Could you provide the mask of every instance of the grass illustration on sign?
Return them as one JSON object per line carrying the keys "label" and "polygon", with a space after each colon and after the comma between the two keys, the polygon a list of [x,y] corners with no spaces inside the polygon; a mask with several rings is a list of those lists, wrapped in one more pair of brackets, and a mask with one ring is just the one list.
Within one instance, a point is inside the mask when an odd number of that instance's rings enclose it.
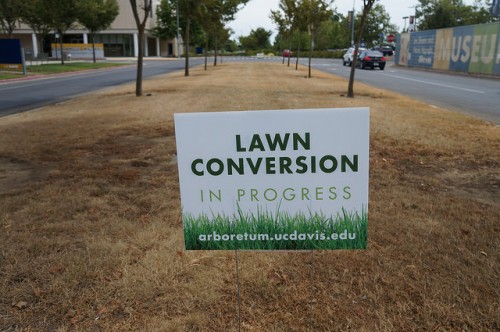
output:
{"label": "grass illustration on sign", "polygon": [[363,249],[367,247],[368,204],[368,166],[369,110],[365,108],[333,109],[175,114],[175,121],[185,247],[189,250],[229,250],[236,249],[259,250]]}
{"label": "grass illustration on sign", "polygon": [[187,248],[195,250],[232,250],[236,249],[251,250],[308,250],[315,249],[319,250],[340,249],[366,249],[367,241],[367,213],[365,209],[359,212],[348,213],[345,209],[341,214],[330,216],[315,214],[307,215],[300,213],[293,215],[283,212],[271,213],[260,209],[256,214],[239,212],[239,214],[228,217],[219,215],[210,217],[205,215],[192,216],[188,214],[183,214],[185,243]]}

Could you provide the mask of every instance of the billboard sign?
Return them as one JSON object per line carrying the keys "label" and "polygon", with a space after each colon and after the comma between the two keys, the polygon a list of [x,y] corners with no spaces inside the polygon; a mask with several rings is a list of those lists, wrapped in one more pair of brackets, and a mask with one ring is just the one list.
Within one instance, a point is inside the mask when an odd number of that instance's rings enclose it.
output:
{"label": "billboard sign", "polygon": [[299,250],[322,249],[364,249],[367,245],[369,141],[369,108],[353,108],[349,109],[330,109],[197,113],[175,114],[175,125],[185,247],[189,250]]}
{"label": "billboard sign", "polygon": [[398,47],[399,51],[399,57],[395,59],[397,64],[413,67],[421,67],[442,70],[495,75],[500,75],[500,22],[495,22],[486,24],[465,26],[435,30],[416,32],[409,34],[401,34],[400,39],[401,43]]}
{"label": "billboard sign", "polygon": [[0,39],[0,70],[22,71],[24,67],[23,55],[22,50],[21,43],[19,39]]}

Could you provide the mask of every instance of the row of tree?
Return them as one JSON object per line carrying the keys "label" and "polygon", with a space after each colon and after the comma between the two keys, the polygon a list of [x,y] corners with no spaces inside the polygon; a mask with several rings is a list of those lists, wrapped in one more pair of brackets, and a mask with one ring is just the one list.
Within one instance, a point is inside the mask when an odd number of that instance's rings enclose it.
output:
{"label": "row of tree", "polygon": [[419,0],[419,4],[415,9],[418,30],[425,30],[445,28],[467,25],[482,24],[492,22],[499,19],[491,14],[491,0],[475,0],[472,5],[465,4],[463,0]]}
{"label": "row of tree", "polygon": [[[89,31],[92,44],[94,45],[94,37],[97,32],[107,29],[115,19],[119,12],[119,7],[116,0],[4,0],[0,0],[0,24],[2,29],[12,37],[13,32],[21,21],[30,27],[36,34],[39,45],[45,36],[54,31],[59,35],[59,39],[61,51],[61,61],[64,65],[64,53],[62,45],[64,33],[68,30],[78,25],[82,26]],[[95,47],[93,57],[95,63]]]}
{"label": "row of tree", "polygon": [[161,0],[160,4],[157,11],[157,20],[154,32],[156,36],[169,39],[181,35],[183,40],[185,59],[186,63],[185,68],[185,76],[189,76],[189,63],[190,45],[204,45],[205,53],[210,46],[215,50],[214,65],[217,65],[217,53],[220,47],[229,39],[231,32],[226,26],[227,23],[233,20],[235,15],[249,0]]}
{"label": "row of tree", "polygon": [[[302,34],[307,34],[309,37],[309,71],[308,76],[311,77],[311,63],[312,53],[314,46],[315,34],[322,23],[331,19],[333,12],[330,8],[333,0],[280,0],[279,5],[279,10],[272,11],[270,16],[278,28],[279,34],[289,45],[288,49],[292,49],[292,42],[294,34],[297,34],[299,43],[297,47],[297,60],[296,67],[297,67],[301,48]],[[290,52],[288,55],[288,66],[290,63]]]}
{"label": "row of tree", "polygon": [[[349,15],[344,15],[333,9],[331,15],[327,15],[324,21],[318,22],[314,39],[314,48],[319,50],[336,49],[341,49],[352,46],[352,33],[351,29],[353,25]],[[373,6],[366,18],[362,37],[365,43],[369,45],[374,45],[381,42],[379,36],[397,33],[397,27],[390,23],[390,16],[382,4],[378,3]],[[280,30],[274,43],[283,49],[298,49],[300,45],[306,45],[310,42],[309,37],[310,35],[306,25],[298,23],[293,23],[297,27],[291,35],[287,29]],[[293,16],[299,20],[301,16],[300,12],[304,6],[302,1],[289,0],[280,3],[280,10],[271,12],[272,20],[281,19],[275,16],[284,13],[288,10],[296,8],[297,14]],[[363,13],[359,11],[354,18],[354,23],[355,31],[359,27]]]}
{"label": "row of tree", "polygon": [[[499,19],[491,15],[490,9],[491,5],[491,0],[475,0],[472,5],[467,5],[461,0],[419,0],[420,4],[416,6],[415,10],[418,23],[418,30],[438,29],[465,25],[482,24],[492,22]],[[265,36],[271,36],[273,32],[260,28],[251,31],[249,35],[239,37],[239,43],[244,50],[255,50],[268,48],[283,49],[298,49],[301,44],[308,50],[309,38],[308,28],[299,22],[305,18],[304,7],[308,3],[301,0],[289,0],[280,2],[279,9],[271,12],[271,17],[279,28],[285,24],[294,24],[294,32],[290,34],[289,28],[279,29],[273,46]],[[314,43],[314,48],[318,50],[335,49],[342,49],[353,45],[351,28],[353,25],[350,16],[340,13],[333,9],[331,16],[317,26]],[[383,5],[379,2],[374,2],[373,6],[367,16],[365,22],[362,36],[362,40],[369,46],[382,43],[381,36],[392,34],[397,34],[400,28],[391,23],[391,17]],[[360,10],[354,17],[354,27],[357,32],[363,14]],[[292,16],[295,22],[289,21]]]}

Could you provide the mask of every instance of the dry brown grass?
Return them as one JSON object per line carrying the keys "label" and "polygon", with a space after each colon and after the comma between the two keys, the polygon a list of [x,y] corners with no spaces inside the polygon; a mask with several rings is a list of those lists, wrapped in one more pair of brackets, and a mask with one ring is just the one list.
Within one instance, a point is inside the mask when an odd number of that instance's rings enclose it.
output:
{"label": "dry brown grass", "polygon": [[298,71],[276,64],[225,64],[205,71],[196,68],[188,79],[178,73],[146,81],[144,90],[153,96],[135,98],[133,85],[112,89],[33,112],[0,119],[0,331],[237,331],[235,252],[185,252],[183,246],[173,121],[173,112],[369,106],[371,110],[371,153],[369,225],[369,249],[365,251],[329,251],[309,253],[240,252],[241,311],[242,331],[337,331],[491,331],[500,329],[500,127],[380,90],[356,85],[357,98],[345,98],[346,81],[317,71],[312,79],[305,79],[305,68]]}

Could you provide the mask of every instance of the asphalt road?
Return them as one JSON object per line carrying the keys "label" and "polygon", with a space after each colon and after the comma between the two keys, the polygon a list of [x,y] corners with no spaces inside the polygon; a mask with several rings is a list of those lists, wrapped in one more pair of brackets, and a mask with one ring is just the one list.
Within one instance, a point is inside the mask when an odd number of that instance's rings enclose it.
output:
{"label": "asphalt road", "polygon": [[[500,79],[468,76],[464,75],[439,73],[428,71],[409,69],[395,66],[389,62],[384,71],[365,69],[356,70],[355,79],[359,81],[421,100],[433,106],[459,111],[500,125]],[[350,67],[344,67],[341,60],[325,61],[316,61],[314,65],[317,69],[347,78],[350,74]]]}
{"label": "asphalt road", "polygon": [[[500,125],[500,78],[492,78],[478,77],[456,74],[449,74],[398,67],[390,60],[384,71],[365,69],[356,69],[355,80],[361,82],[408,96],[425,102],[434,107],[438,107],[458,111]],[[342,59],[312,59],[312,68],[343,77],[349,79],[351,67],[343,66]],[[281,57],[275,58],[245,58],[244,61],[282,61]],[[303,58],[299,63],[307,66],[308,59]],[[237,57],[226,59],[226,61],[242,61]],[[294,67],[296,59],[292,58],[292,62]]]}
{"label": "asphalt road", "polygon": [[[500,79],[481,78],[462,75],[436,73],[427,71],[407,69],[395,66],[390,62],[384,71],[377,70],[356,70],[355,80],[406,95],[424,101],[433,106],[460,111],[500,125]],[[0,84],[0,116],[3,116],[60,102],[94,91],[134,81],[136,73],[136,65],[98,71],[83,72],[40,79],[12,82]],[[144,78],[184,69],[184,61],[180,60],[166,61],[154,61],[145,61],[144,72]],[[313,59],[312,64],[314,68],[340,76],[348,78],[350,73],[350,67],[344,67],[340,59]],[[262,58],[228,57],[224,61],[265,61],[282,62],[281,57]],[[195,65],[202,64],[204,59],[192,58],[190,64]],[[301,64],[307,65],[306,59],[302,59]]]}
{"label": "asphalt road", "polygon": [[[133,65],[103,70],[89,71],[60,75],[56,75],[39,79],[35,79],[21,80],[0,84],[0,117],[57,103],[94,91],[135,81],[136,77],[136,67],[135,63]],[[149,77],[184,69],[184,61],[180,60],[175,60],[171,61],[144,61],[144,79]],[[192,59],[190,64],[195,65],[201,63],[201,59]]]}

